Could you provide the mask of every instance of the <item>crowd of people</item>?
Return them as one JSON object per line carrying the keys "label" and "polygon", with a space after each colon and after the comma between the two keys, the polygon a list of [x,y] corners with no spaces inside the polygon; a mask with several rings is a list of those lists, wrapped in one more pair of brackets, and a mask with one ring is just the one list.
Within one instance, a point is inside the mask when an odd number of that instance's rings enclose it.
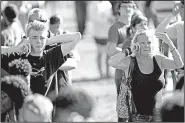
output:
{"label": "crowd of people", "polygon": [[[114,3],[107,1],[96,1],[93,10],[96,14],[92,20],[93,24],[93,37],[97,45],[97,64],[101,78],[110,77],[109,70],[109,66],[115,67],[115,84],[117,92],[116,107],[118,122],[151,122],[155,121],[174,122],[184,122],[184,27],[184,1],[175,4],[172,14],[161,22],[155,23],[156,29],[149,29],[148,22],[149,17],[138,8],[137,4],[133,1],[122,0]],[[1,19],[1,105],[1,122],[59,122],[66,121],[77,122],[88,121],[93,122],[92,115],[95,105],[95,101],[93,97],[84,90],[73,87],[70,71],[77,67],[80,57],[74,48],[81,39],[84,29],[84,25],[79,25],[82,29],[77,32],[73,32],[63,29],[63,19],[60,15],[54,14],[49,18],[43,9],[39,8],[34,8],[29,11],[25,27],[22,27],[21,21],[18,18],[18,13],[17,6],[8,3],[2,12]],[[166,95],[163,91],[166,83],[165,74],[166,69],[175,71],[174,82],[174,90]],[[182,19],[170,24],[171,20],[177,16],[179,13]],[[107,55],[104,64],[102,64],[101,58],[103,54]],[[102,65],[106,64],[106,75],[103,75]],[[161,49],[165,49],[167,53],[166,55]],[[78,19],[85,18],[79,16]],[[171,53],[172,58],[168,57]],[[79,4],[76,0],[76,4]]]}

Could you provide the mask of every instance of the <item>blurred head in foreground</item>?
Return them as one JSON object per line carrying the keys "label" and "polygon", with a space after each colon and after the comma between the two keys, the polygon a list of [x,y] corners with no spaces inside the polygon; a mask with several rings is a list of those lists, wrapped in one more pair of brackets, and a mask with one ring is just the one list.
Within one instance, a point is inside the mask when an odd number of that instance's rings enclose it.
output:
{"label": "blurred head in foreground", "polygon": [[10,75],[17,75],[23,78],[28,85],[29,88],[30,86],[30,76],[32,71],[32,67],[28,60],[24,59],[23,59],[19,58],[21,59],[16,59],[12,61],[8,64],[9,66],[9,71]]}
{"label": "blurred head in foreground", "polygon": [[1,83],[1,113],[4,113],[11,110],[12,108],[12,106],[13,102],[15,107],[16,113],[17,116],[19,113],[19,109],[22,107],[25,97],[31,94],[32,94],[31,90],[29,89],[27,83],[23,80],[24,79],[18,76],[14,76],[12,75],[10,76],[6,76],[2,78]]}
{"label": "blurred head in foreground", "polygon": [[53,107],[53,105],[51,101],[46,97],[42,95],[38,94],[32,94],[34,95],[30,95],[25,98],[24,103],[21,109],[20,110],[19,117],[19,121],[22,122],[51,122]]}
{"label": "blurred head in foreground", "polygon": [[160,111],[162,122],[184,122],[184,93],[179,91],[174,92],[171,96],[170,96],[165,99],[161,107]]}
{"label": "blurred head in foreground", "polygon": [[55,115],[53,119],[54,122],[60,122],[64,121],[71,122],[69,121],[78,122],[87,121],[91,116],[92,111],[94,106],[94,102],[92,97],[89,95],[83,90],[81,90],[69,87],[67,87],[63,89],[54,102],[56,105],[56,110]]}

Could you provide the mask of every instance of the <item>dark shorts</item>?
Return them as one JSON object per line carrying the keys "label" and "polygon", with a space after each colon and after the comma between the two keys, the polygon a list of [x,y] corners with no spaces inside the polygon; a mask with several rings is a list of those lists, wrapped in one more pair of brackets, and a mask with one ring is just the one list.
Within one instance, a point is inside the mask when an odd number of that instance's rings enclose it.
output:
{"label": "dark shorts", "polygon": [[107,39],[104,39],[94,38],[97,44],[104,45],[108,44],[107,43]]}

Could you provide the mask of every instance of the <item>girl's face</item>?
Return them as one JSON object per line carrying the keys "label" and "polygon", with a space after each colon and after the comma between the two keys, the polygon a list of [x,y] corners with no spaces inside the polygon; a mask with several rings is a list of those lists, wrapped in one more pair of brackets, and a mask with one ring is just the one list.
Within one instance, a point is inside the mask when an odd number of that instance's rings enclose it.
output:
{"label": "girl's face", "polygon": [[142,29],[147,30],[148,28],[148,26],[147,21],[141,21],[140,23],[135,25],[135,29],[134,27],[135,32]]}
{"label": "girl's face", "polygon": [[152,50],[152,39],[149,35],[145,33],[146,34],[142,34],[137,37],[137,43],[139,44],[140,48],[140,54],[143,55],[150,55]]}

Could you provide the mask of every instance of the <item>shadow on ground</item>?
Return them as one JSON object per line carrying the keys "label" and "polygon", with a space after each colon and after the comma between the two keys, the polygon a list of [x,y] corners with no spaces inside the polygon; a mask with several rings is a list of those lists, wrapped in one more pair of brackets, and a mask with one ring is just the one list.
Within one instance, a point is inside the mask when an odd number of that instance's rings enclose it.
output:
{"label": "shadow on ground", "polygon": [[103,80],[112,79],[112,77],[106,77],[104,78],[85,78],[75,79],[71,80],[73,81],[73,83],[86,82],[99,81]]}

